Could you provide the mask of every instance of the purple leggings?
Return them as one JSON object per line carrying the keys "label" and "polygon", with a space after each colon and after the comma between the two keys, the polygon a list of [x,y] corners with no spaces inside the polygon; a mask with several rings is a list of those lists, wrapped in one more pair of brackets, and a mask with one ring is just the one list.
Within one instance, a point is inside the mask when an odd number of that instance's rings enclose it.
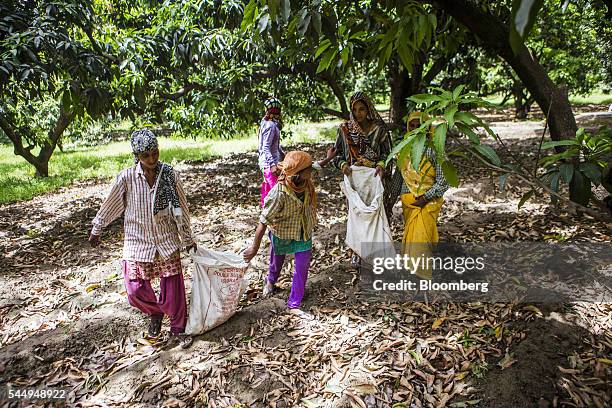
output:
{"label": "purple leggings", "polygon": [[151,316],[159,316],[168,315],[170,319],[172,333],[184,333],[186,324],[187,314],[184,280],[182,273],[167,277],[160,277],[160,292],[159,299],[157,299],[149,280],[138,279],[136,280],[130,280],[128,276],[127,262],[123,261],[124,275],[124,280],[129,303],[144,313]]}
{"label": "purple leggings", "polygon": [[[288,309],[299,308],[303,297],[306,284],[311,256],[311,250],[299,252],[294,254],[295,258],[295,270],[292,282],[291,292],[287,302]],[[273,284],[277,281],[285,259],[285,255],[275,255],[271,244],[270,257],[270,264],[269,268],[268,281]]]}

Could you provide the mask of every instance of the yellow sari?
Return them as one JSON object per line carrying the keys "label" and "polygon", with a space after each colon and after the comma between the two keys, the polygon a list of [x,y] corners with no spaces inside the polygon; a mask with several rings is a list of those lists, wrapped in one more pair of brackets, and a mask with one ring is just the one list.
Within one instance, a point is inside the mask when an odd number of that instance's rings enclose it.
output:
{"label": "yellow sari", "polygon": [[[435,182],[436,173],[434,165],[427,157],[423,157],[418,170],[413,169],[409,155],[400,155],[405,157],[398,164],[400,170],[409,192],[401,195],[404,220],[404,230],[402,242],[402,253],[412,258],[424,257],[424,261],[433,254],[433,249],[439,240],[437,226],[437,220],[444,200],[440,197],[429,201],[423,208],[413,205],[417,197],[423,194],[432,187]],[[427,264],[417,269],[416,275],[422,279],[432,279],[432,273]],[[421,116],[420,112],[413,112],[409,117],[408,122],[415,118]]]}

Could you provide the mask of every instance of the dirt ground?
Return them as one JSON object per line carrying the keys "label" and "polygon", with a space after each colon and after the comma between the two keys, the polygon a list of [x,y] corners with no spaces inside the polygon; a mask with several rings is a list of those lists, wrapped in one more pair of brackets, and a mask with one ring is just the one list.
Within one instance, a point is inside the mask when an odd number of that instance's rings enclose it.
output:
{"label": "dirt ground", "polygon": [[[314,254],[303,309],[314,315],[314,320],[302,320],[286,313],[285,303],[291,284],[291,262],[284,269],[277,294],[265,300],[260,295],[267,267],[266,248],[262,248],[246,274],[250,283],[237,314],[222,326],[196,338],[193,347],[184,351],[169,340],[152,344],[143,338],[148,321],[127,303],[119,268],[122,244],[121,219],[106,228],[101,248],[91,249],[86,241],[90,225],[109,185],[93,179],[29,201],[0,206],[0,383],[21,387],[55,387],[69,389],[67,406],[340,407],[517,407],[610,406],[611,395],[612,306],[606,303],[527,304],[523,303],[399,302],[374,302],[360,293],[344,241],[347,207],[338,187],[341,179],[334,169],[326,169],[318,179],[320,221],[314,241]],[[518,180],[510,178],[504,191],[499,192],[498,177],[462,158],[456,163],[461,175],[461,186],[448,190],[439,221],[440,241],[453,242],[521,241],[610,242],[610,226],[551,205],[548,198],[539,196],[519,209],[517,204],[528,188]],[[259,178],[255,152],[204,162],[179,163],[176,167],[181,173],[192,214],[192,226],[199,244],[208,248],[238,251],[250,242],[258,217]],[[502,119],[492,126],[507,131],[502,136],[514,153],[523,155],[540,140],[533,131],[541,124],[507,122]],[[401,206],[395,205],[392,226],[396,238],[401,238]],[[303,149],[322,159],[325,144],[289,147]],[[192,265],[187,255],[183,255],[188,294],[190,289]]]}

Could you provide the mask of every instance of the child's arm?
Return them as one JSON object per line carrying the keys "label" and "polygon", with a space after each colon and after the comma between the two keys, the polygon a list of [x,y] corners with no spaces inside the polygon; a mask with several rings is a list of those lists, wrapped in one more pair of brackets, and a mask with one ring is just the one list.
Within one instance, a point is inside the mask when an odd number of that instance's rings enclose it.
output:
{"label": "child's arm", "polygon": [[283,202],[280,191],[277,184],[268,194],[265,199],[263,208],[259,220],[252,245],[244,252],[243,257],[246,262],[249,262],[257,254],[264,234],[268,225],[274,225],[275,216],[283,209]]}
{"label": "child's arm", "polygon": [[243,253],[243,257],[246,263],[250,262],[257,253],[261,244],[261,242],[267,228],[267,226],[260,221],[256,230],[254,239],[252,245]]}
{"label": "child's arm", "polygon": [[93,226],[89,237],[89,241],[92,247],[97,247],[100,243],[100,236],[104,227],[105,227],[121,215],[125,208],[125,194],[126,190],[125,181],[123,177],[123,173],[120,173],[112,186],[109,194],[101,206],[96,216],[92,222]]}
{"label": "child's arm", "polygon": [[197,246],[194,240],[191,228],[190,216],[186,198],[182,184],[179,176],[177,172],[174,172],[175,178],[176,188],[180,206],[182,211],[183,223],[183,230],[178,232],[181,234],[181,240],[185,248],[185,251],[188,252],[192,249],[197,249]]}

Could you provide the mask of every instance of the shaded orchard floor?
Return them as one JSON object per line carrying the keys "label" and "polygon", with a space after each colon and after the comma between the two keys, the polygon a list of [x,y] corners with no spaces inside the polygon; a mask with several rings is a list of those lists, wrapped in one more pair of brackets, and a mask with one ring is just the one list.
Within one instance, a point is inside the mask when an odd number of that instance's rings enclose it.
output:
{"label": "shaded orchard floor", "polygon": [[[304,306],[316,319],[304,322],[285,313],[291,265],[287,265],[280,281],[280,291],[268,300],[259,295],[267,266],[264,247],[247,273],[251,283],[238,313],[227,323],[197,338],[192,349],[184,351],[169,342],[152,345],[141,338],[148,322],[128,306],[118,270],[122,242],[121,220],[106,229],[101,249],[91,250],[86,242],[89,226],[108,185],[91,180],[30,201],[0,207],[0,368],[2,383],[72,387],[71,405],[94,406],[117,405],[144,406],[232,406],[241,402],[249,406],[346,406],[387,407],[399,402],[407,406],[471,406],[492,407],[585,405],[598,407],[610,403],[606,380],[610,373],[610,304],[545,305],[411,302],[407,303],[371,302],[360,295],[344,243],[346,208],[338,187],[340,176],[331,168],[318,179],[320,222],[315,239],[315,251]],[[550,207],[547,198],[537,199],[518,210],[516,205],[527,188],[511,178],[505,191],[499,192],[496,179],[466,160],[457,164],[463,176],[460,188],[449,190],[440,219],[441,240],[456,242],[565,240],[603,242],[610,240],[609,226]],[[257,222],[259,181],[254,152],[206,162],[190,162],[179,165],[189,199],[194,230],[201,246],[237,251],[247,245]],[[539,140],[528,135],[507,141],[516,152],[524,152]],[[401,207],[395,206],[393,218],[394,236],[401,236]],[[325,154],[325,144],[300,146],[320,158]],[[184,259],[188,286],[192,266]]]}

